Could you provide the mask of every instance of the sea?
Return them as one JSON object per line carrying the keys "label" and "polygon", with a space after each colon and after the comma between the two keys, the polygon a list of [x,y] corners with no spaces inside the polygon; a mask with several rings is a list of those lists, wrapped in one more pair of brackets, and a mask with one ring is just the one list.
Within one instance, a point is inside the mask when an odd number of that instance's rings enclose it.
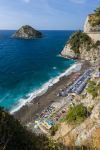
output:
{"label": "sea", "polygon": [[59,56],[60,53],[63,49],[71,34],[76,31],[41,31],[43,35],[43,38],[39,39],[28,40],[22,39],[15,39],[10,36],[16,31],[5,30],[1,30],[3,31],[0,31],[0,106],[13,113],[18,110],[24,105],[28,102],[29,102],[34,98],[39,95],[42,94],[47,91],[48,88],[54,84],[59,81],[59,79],[70,67],[76,63],[75,60],[70,59],[66,59]]}

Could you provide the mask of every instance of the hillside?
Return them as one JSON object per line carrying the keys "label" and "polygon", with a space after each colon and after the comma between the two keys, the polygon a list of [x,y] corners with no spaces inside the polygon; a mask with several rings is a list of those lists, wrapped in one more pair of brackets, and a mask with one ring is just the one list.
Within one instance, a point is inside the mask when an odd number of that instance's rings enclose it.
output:
{"label": "hillside", "polygon": [[[71,143],[68,146],[59,139],[55,138],[57,140],[55,140],[51,137],[46,137],[48,136],[41,134],[43,135],[38,135],[38,136],[33,133],[25,127],[21,125],[19,121],[14,119],[14,117],[10,115],[9,114],[9,113],[1,108],[0,109],[0,150],[73,150],[71,149],[78,150],[88,150],[90,146],[76,146]],[[64,128],[67,132],[67,129],[65,125]],[[60,133],[60,138],[62,138],[61,135]],[[59,130],[58,131],[59,133]]]}
{"label": "hillside", "polygon": [[38,136],[34,134],[21,125],[19,121],[14,119],[15,118],[7,113],[9,112],[4,111],[1,107],[0,110],[0,150],[55,150],[53,149],[57,150],[61,150],[61,147],[55,143],[50,139],[45,136],[42,135]]}
{"label": "hillside", "polygon": [[84,26],[84,32],[88,34],[88,36],[89,36],[96,42],[98,40],[100,40],[100,7],[99,7],[94,11],[95,12],[87,16]]}
{"label": "hillside", "polygon": [[79,60],[86,60],[90,62],[92,66],[95,66],[95,70],[93,74],[83,92],[79,95],[75,95],[74,94],[72,103],[70,107],[68,107],[68,111],[65,118],[63,118],[59,125],[59,127],[54,136],[54,139],[61,141],[66,145],[82,145],[91,146],[98,150],[100,149],[100,74],[97,78],[97,72],[100,72],[100,22],[100,7],[98,7],[93,13],[87,16],[84,26],[84,31],[78,31],[73,34],[69,39],[61,53],[61,56],[67,58],[71,58]]}
{"label": "hillside", "polygon": [[[84,28],[84,32],[78,31],[73,34],[70,38],[68,42],[66,44],[62,52],[61,53],[62,56],[64,57],[77,59],[81,59],[88,60],[93,63],[97,63],[95,62],[99,61],[100,57],[100,31],[99,33],[100,29],[100,12],[99,10],[100,8],[97,8],[95,12],[87,17],[86,21],[85,22]],[[91,17],[92,15],[92,19]],[[94,52],[95,50],[95,54]]]}
{"label": "hillside", "polygon": [[89,32],[93,32],[97,33],[100,32],[100,7],[98,7],[94,12],[94,13],[88,15],[84,26],[84,32],[89,33]]}
{"label": "hillside", "polygon": [[96,70],[88,83],[84,91],[81,95],[76,95],[73,97],[73,101],[69,108],[65,118],[63,118],[59,124],[59,127],[55,134],[54,139],[58,140],[59,142],[63,141],[64,145],[76,145],[80,146],[83,145],[90,146],[98,150],[99,150],[100,146],[100,78],[95,78]]}

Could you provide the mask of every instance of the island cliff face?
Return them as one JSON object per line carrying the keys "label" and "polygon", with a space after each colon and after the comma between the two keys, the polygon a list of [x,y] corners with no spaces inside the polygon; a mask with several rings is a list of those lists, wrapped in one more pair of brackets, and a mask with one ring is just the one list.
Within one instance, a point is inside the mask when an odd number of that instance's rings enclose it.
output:
{"label": "island cliff face", "polygon": [[62,52],[61,53],[62,56],[68,58],[79,59],[83,59],[88,60],[93,63],[96,63],[94,62],[99,61],[100,57],[100,8],[97,8],[95,12],[87,17],[84,25],[84,32],[79,31],[74,33],[70,38],[68,42],[66,44]]}
{"label": "island cliff face", "polygon": [[17,38],[28,39],[41,38],[42,37],[42,33],[36,30],[30,26],[28,25],[24,25],[26,26],[23,26],[11,36],[14,38]]}

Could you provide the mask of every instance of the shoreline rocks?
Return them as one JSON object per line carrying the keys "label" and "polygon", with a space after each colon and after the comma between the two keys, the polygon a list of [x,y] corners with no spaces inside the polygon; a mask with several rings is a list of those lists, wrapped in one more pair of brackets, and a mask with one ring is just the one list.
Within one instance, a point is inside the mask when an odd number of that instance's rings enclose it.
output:
{"label": "shoreline rocks", "polygon": [[68,45],[65,45],[64,49],[62,50],[61,55],[62,56],[66,58],[68,58],[77,59],[77,55],[75,53],[71,48],[70,44],[66,44]]}

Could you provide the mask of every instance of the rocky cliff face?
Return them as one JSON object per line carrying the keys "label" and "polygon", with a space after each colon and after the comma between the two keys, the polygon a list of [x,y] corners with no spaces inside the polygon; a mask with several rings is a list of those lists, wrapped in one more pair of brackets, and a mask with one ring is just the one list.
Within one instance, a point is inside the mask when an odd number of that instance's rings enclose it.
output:
{"label": "rocky cliff face", "polygon": [[72,58],[76,59],[77,57],[77,56],[73,50],[71,49],[71,45],[70,44],[66,44],[62,52],[61,51],[61,55],[67,58]]}
{"label": "rocky cliff face", "polygon": [[100,25],[92,26],[89,22],[89,21],[91,17],[91,15],[90,15],[88,16],[87,16],[84,26],[84,32],[87,33],[91,33],[100,34]]}
{"label": "rocky cliff face", "polygon": [[[91,94],[87,93],[87,90],[85,89],[81,96],[75,96],[73,101],[74,105],[83,104],[90,112],[90,116],[80,123],[75,125],[73,124],[69,124],[66,122],[61,123],[59,129],[54,137],[54,139],[55,139],[61,142],[63,141],[63,144],[67,146],[70,145],[74,145],[78,146],[85,145],[94,147],[98,149],[99,150],[100,148],[100,78],[94,79],[94,77],[93,77],[90,79],[98,85],[99,85],[98,91],[98,95],[95,97],[94,98]],[[87,84],[87,86],[86,89],[88,86]]]}
{"label": "rocky cliff face", "polygon": [[[86,107],[90,114],[89,115],[85,120],[78,124],[74,125],[75,124],[70,124],[67,122],[66,121],[60,124],[59,130],[57,131],[55,136],[54,139],[59,140],[61,143],[63,140],[63,144],[67,146],[70,145],[82,146],[81,145],[89,146],[93,147],[99,150],[100,148],[100,78],[95,77],[95,73],[96,75],[97,73],[96,69],[93,75],[90,80],[90,86],[88,83],[83,93],[80,94],[82,95],[76,95],[73,97],[73,101],[72,106],[74,103],[74,107],[75,106],[79,104],[83,104]],[[72,58],[82,59],[90,61],[92,63],[96,63],[96,68],[99,68],[100,66],[100,7],[96,9],[95,13],[88,16],[85,23],[84,28],[84,32],[77,32],[72,35],[61,53],[61,54],[63,57]],[[74,114],[76,113],[75,111]]]}
{"label": "rocky cliff face", "polygon": [[88,34],[87,35],[91,37],[91,40],[92,38],[94,42],[95,40],[95,42],[99,40],[100,40],[100,25],[92,26],[89,22],[89,21],[91,17],[91,15],[89,16],[87,16],[84,26],[84,32]]}
{"label": "rocky cliff face", "polygon": [[30,26],[26,25],[24,26],[23,26],[11,36],[14,38],[19,38],[28,39],[41,38],[42,37],[42,33],[36,30]]}
{"label": "rocky cliff face", "polygon": [[70,38],[68,42],[65,46],[62,52],[61,53],[62,56],[68,58],[79,59],[88,60],[92,63],[94,63],[100,59],[100,43],[99,41],[95,42],[94,43],[93,39],[90,38],[87,34],[79,32],[77,32],[73,34],[71,38]]}
{"label": "rocky cliff face", "polygon": [[84,26],[84,32],[80,32],[80,31],[75,33],[71,36],[69,40],[65,46],[62,52],[61,53],[62,56],[64,57],[78,59],[83,59],[88,60],[93,63],[94,63],[100,59],[100,8],[96,9],[95,13],[90,15],[88,15],[88,17],[86,19]]}

